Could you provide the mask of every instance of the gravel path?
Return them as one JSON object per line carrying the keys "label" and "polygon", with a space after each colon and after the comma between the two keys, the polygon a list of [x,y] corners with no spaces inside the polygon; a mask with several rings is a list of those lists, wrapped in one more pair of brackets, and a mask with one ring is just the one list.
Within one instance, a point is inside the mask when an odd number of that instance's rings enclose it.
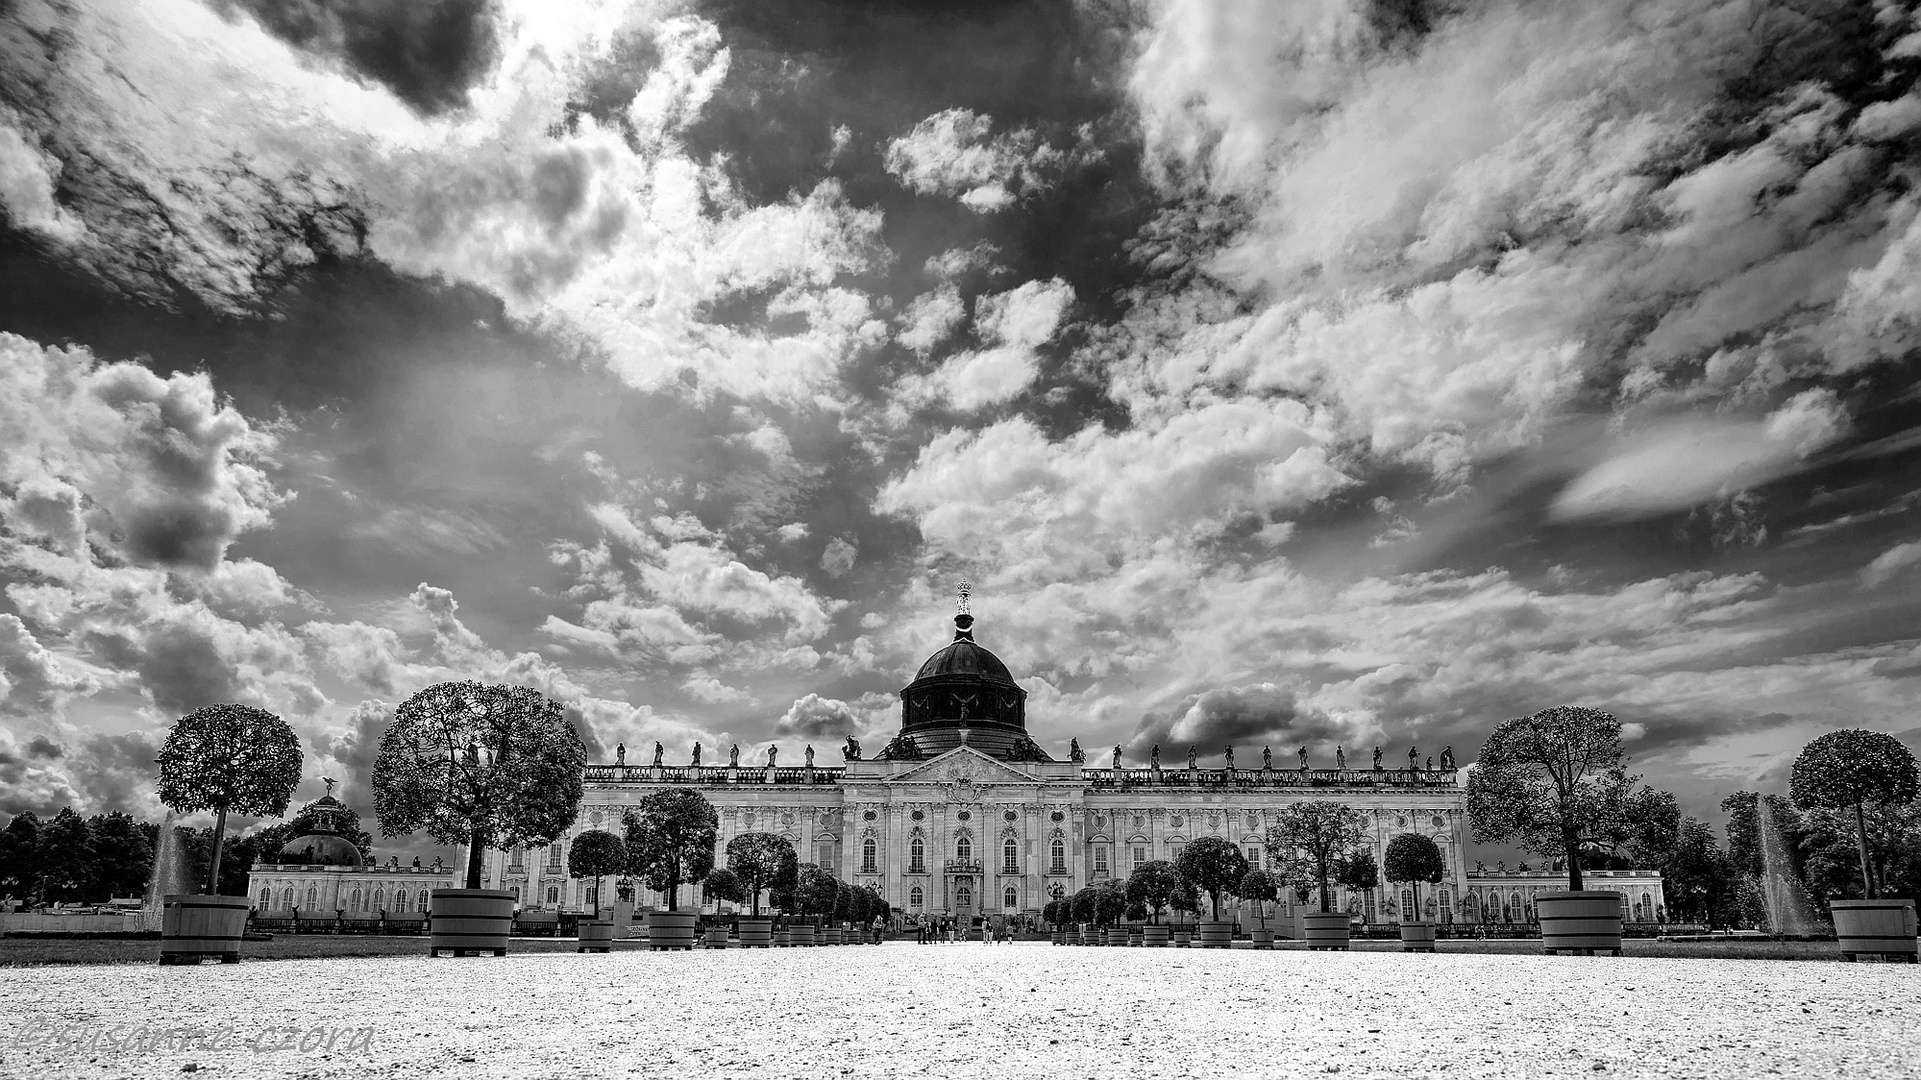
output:
{"label": "gravel path", "polygon": [[[883,947],[455,959],[415,957],[289,961],[180,969],[151,966],[87,966],[0,970],[0,1076],[334,1076],[1015,1077],[1428,1076],[1921,1077],[1921,970],[1911,966],[1763,961],[1121,949],[892,943]],[[225,1048],[165,1044],[193,1025]]]}

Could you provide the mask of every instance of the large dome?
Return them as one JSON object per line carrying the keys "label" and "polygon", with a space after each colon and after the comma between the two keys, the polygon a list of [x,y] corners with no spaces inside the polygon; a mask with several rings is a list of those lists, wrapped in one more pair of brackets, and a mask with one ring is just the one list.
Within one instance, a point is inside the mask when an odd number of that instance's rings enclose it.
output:
{"label": "large dome", "polygon": [[882,751],[881,758],[893,760],[916,760],[964,745],[1009,761],[1051,761],[1025,731],[1025,691],[1014,680],[1004,662],[973,640],[973,616],[964,612],[955,618],[955,639],[923,662],[912,682],[900,692],[903,722],[899,735]]}
{"label": "large dome", "polygon": [[[345,805],[328,794],[304,806],[299,816],[305,816],[312,824],[309,831],[288,841],[281,849],[282,862],[364,868],[366,861],[357,845],[341,831],[341,824],[351,813]],[[328,780],[329,790],[333,782]]]}
{"label": "large dome", "polygon": [[918,670],[916,680],[943,675],[973,675],[991,681],[1014,685],[1014,681],[1004,663],[990,651],[980,646],[963,629],[949,645],[929,657]]}

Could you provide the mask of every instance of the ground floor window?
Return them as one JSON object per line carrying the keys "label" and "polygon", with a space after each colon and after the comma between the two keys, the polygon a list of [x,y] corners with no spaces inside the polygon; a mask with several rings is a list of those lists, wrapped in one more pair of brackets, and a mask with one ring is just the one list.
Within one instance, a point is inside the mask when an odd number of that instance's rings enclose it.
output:
{"label": "ground floor window", "polygon": [[318,900],[317,888],[311,886],[307,889],[306,896],[306,906],[310,909],[317,906]]}
{"label": "ground floor window", "polygon": [[548,887],[546,891],[546,903],[550,905],[558,904],[559,899],[559,891],[557,887]]}
{"label": "ground floor window", "polygon": [[966,885],[960,885],[956,891],[956,897],[957,905],[961,907],[970,907],[973,902],[973,895],[971,887]]}
{"label": "ground floor window", "polygon": [[1018,891],[1015,887],[1009,886],[1004,889],[1003,894],[1003,904],[1004,908],[1011,910],[1019,908]]}
{"label": "ground floor window", "polygon": [[909,898],[909,904],[910,908],[917,910],[923,907],[924,903],[924,889],[918,885],[910,889]]}
{"label": "ground floor window", "polygon": [[260,907],[264,909],[271,907],[271,889],[262,889],[260,896]]}
{"label": "ground floor window", "polygon": [[293,888],[289,887],[284,890],[282,904],[283,908],[290,909],[294,907],[295,901],[295,892]]}

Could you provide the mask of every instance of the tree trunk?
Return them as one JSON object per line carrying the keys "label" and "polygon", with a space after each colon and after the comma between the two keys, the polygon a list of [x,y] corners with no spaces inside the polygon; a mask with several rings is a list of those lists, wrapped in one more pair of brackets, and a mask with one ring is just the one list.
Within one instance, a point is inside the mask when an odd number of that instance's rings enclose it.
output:
{"label": "tree trunk", "polygon": [[224,831],[227,811],[224,806],[219,809],[214,829],[206,895],[220,895],[219,880],[224,840]]}
{"label": "tree trunk", "polygon": [[1330,889],[1325,874],[1319,878],[1319,896],[1321,913],[1329,913],[1331,909],[1331,900]]}
{"label": "tree trunk", "polygon": [[1876,890],[1871,866],[1864,812],[1861,803],[1857,800],[1854,807],[1857,827],[1857,837],[1864,888],[1864,899],[1874,899]]}
{"label": "tree trunk", "polygon": [[464,889],[481,889],[482,869],[485,847],[477,829],[470,837],[469,849]]}
{"label": "tree trunk", "polygon": [[1583,891],[1583,881],[1578,839],[1564,838],[1564,846],[1567,859],[1570,891]]}

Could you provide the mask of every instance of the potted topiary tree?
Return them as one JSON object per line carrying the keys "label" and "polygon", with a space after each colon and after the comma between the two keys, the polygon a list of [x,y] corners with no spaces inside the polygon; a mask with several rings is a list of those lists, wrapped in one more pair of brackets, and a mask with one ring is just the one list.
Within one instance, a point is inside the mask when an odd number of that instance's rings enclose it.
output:
{"label": "potted topiary tree", "polygon": [[1445,861],[1437,844],[1429,837],[1419,834],[1402,834],[1394,838],[1387,847],[1383,865],[1386,878],[1391,882],[1409,884],[1412,890],[1413,910],[1404,912],[1400,927],[1403,951],[1435,952],[1435,923],[1422,919],[1419,885],[1424,882],[1437,885],[1446,873]]}
{"label": "potted topiary tree", "polygon": [[1362,842],[1365,818],[1346,804],[1326,801],[1304,801],[1281,810],[1265,834],[1265,849],[1285,880],[1313,886],[1318,890],[1318,911],[1304,911],[1301,915],[1301,933],[1311,950],[1347,950],[1350,936],[1350,922],[1347,913],[1333,909],[1331,884],[1337,870]]}
{"label": "potted topiary tree", "polygon": [[302,754],[298,739],[281,717],[240,703],[204,707],[181,717],[158,753],[158,799],[176,813],[215,812],[210,861],[205,894],[170,894],[163,898],[161,965],[196,964],[205,957],[216,957],[223,963],[237,963],[251,901],[248,897],[219,895],[220,867],[227,815],[278,816],[285,811],[300,776]]}
{"label": "potted topiary tree", "polygon": [[792,844],[777,834],[757,832],[739,834],[729,841],[726,849],[727,867],[737,879],[745,902],[749,904],[751,914],[737,920],[741,947],[766,948],[772,945],[773,919],[761,917],[761,892],[797,875],[798,859]]}
{"label": "potted topiary tree", "polygon": [[1348,908],[1350,915],[1360,914],[1364,929],[1369,922],[1363,896],[1380,885],[1379,867],[1371,849],[1363,847],[1350,852],[1336,862],[1335,881],[1346,889],[1349,895]]}
{"label": "potted topiary tree", "polygon": [[1234,888],[1248,872],[1250,864],[1237,846],[1219,837],[1208,836],[1196,839],[1185,847],[1176,861],[1176,869],[1182,877],[1209,897],[1211,918],[1199,925],[1201,947],[1206,948],[1228,948],[1232,942],[1234,923],[1220,919],[1220,899]]}
{"label": "potted topiary tree", "polygon": [[662,893],[666,909],[650,913],[647,919],[649,947],[656,950],[692,950],[695,941],[698,912],[678,909],[680,886],[699,884],[714,867],[719,818],[712,804],[696,790],[672,789],[648,793],[624,818],[630,873],[643,877],[648,887]]}
{"label": "potted topiary tree", "polygon": [[457,955],[506,954],[515,901],[511,891],[481,889],[484,852],[491,846],[539,846],[553,843],[574,822],[583,791],[585,748],[559,706],[532,688],[451,681],[427,687],[400,704],[383,738],[373,769],[374,804],[382,835],[392,837],[424,830],[437,842],[468,847],[464,888],[433,890],[430,911],[430,956],[449,950]]}
{"label": "potted topiary tree", "polygon": [[1042,906],[1042,918],[1048,924],[1051,944],[1057,946],[1065,944],[1065,933],[1061,911],[1064,901],[1058,900],[1050,900]]}
{"label": "potted topiary tree", "polygon": [[1142,946],[1144,942],[1144,922],[1147,916],[1146,905],[1140,901],[1128,899],[1123,913],[1126,921],[1126,944],[1130,946]]}
{"label": "potted topiary tree", "polygon": [[817,924],[823,917],[831,915],[838,893],[838,883],[833,875],[816,864],[805,863],[800,865],[793,896],[795,909],[802,918],[789,928],[793,946],[815,946],[821,939]]}
{"label": "potted topiary tree", "polygon": [[1098,945],[1102,944],[1099,929],[1095,922],[1098,896],[1094,888],[1090,886],[1077,891],[1068,901],[1070,914],[1076,926],[1077,944],[1086,945]]}
{"label": "potted topiary tree", "polygon": [[1095,887],[1095,921],[1101,928],[1104,944],[1108,946],[1123,946],[1126,942],[1126,930],[1122,922],[1127,904],[1123,883],[1110,881]]}
{"label": "potted topiary tree", "polygon": [[705,948],[725,948],[728,943],[728,925],[720,906],[724,903],[738,904],[743,898],[741,882],[734,872],[726,867],[719,867],[708,873],[703,884],[703,892],[705,899],[715,904],[716,920],[708,929],[704,938]]}
{"label": "potted topiary tree", "polygon": [[568,852],[569,874],[575,878],[593,878],[595,883],[592,904],[594,916],[577,924],[577,952],[609,952],[616,933],[616,921],[612,905],[605,906],[603,918],[604,881],[607,876],[622,873],[626,866],[627,851],[621,838],[603,830],[587,830],[576,836],[571,843]]}
{"label": "potted topiary tree", "polygon": [[[1177,947],[1190,947],[1193,930],[1193,921],[1200,909],[1200,895],[1193,883],[1180,876],[1177,884],[1170,894],[1168,905],[1178,916],[1173,928],[1173,944]],[[1184,919],[1178,917],[1185,914]]]}
{"label": "potted topiary tree", "polygon": [[1501,724],[1489,737],[1469,775],[1466,803],[1476,842],[1516,842],[1537,853],[1566,860],[1568,891],[1539,893],[1534,899],[1545,951],[1592,954],[1598,951],[1621,954],[1621,896],[1616,892],[1583,890],[1583,851],[1603,838],[1630,833],[1633,819],[1658,814],[1663,805],[1658,793],[1635,786],[1639,778],[1625,773],[1620,721],[1606,711],[1576,706],[1559,706]]}
{"label": "potted topiary tree", "polygon": [[1862,899],[1829,901],[1840,952],[1849,962],[1862,954],[1898,955],[1912,961],[1917,957],[1916,911],[1913,899],[1880,899],[1876,870],[1877,854],[1871,841],[1870,810],[1877,820],[1917,800],[1917,759],[1903,744],[1886,734],[1858,729],[1845,729],[1822,736],[1806,746],[1793,765],[1790,781],[1791,800],[1802,810],[1823,809],[1842,812],[1852,818],[1860,868]]}
{"label": "potted topiary tree", "polygon": [[1247,929],[1254,948],[1272,950],[1275,932],[1266,923],[1266,905],[1278,897],[1279,882],[1266,870],[1250,869],[1234,890],[1237,896],[1253,905],[1257,925]]}
{"label": "potted topiary tree", "polygon": [[1182,882],[1174,863],[1164,860],[1152,860],[1138,865],[1127,879],[1126,891],[1128,898],[1143,905],[1146,910],[1147,924],[1142,928],[1142,944],[1149,947],[1166,947],[1169,941],[1169,928],[1159,920],[1161,911],[1168,906],[1173,893]]}

